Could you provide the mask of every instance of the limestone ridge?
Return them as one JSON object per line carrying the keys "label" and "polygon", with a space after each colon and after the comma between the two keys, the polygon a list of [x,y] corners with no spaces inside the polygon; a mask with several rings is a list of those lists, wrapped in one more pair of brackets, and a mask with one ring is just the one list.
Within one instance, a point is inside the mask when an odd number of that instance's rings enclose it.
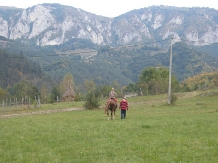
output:
{"label": "limestone ridge", "polygon": [[6,7],[0,7],[0,35],[10,39],[34,39],[37,45],[43,46],[48,45],[59,45],[73,38],[80,38],[90,40],[94,43],[99,45],[112,44],[118,44],[120,45],[143,42],[151,40],[155,41],[166,40],[173,36],[175,41],[187,40],[194,45],[198,46],[201,45],[206,45],[218,42],[218,10],[207,8],[183,8],[164,6],[154,6],[130,11],[114,18],[110,18],[96,15],[77,8],[56,4],[41,4],[25,9],[21,9]]}

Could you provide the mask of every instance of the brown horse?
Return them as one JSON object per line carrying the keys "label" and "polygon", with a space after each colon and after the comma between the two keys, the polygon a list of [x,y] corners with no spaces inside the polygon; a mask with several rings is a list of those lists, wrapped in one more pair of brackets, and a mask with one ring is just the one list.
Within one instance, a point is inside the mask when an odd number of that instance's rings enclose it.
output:
{"label": "brown horse", "polygon": [[108,121],[110,119],[109,116],[109,110],[111,114],[111,118],[112,120],[115,119],[115,114],[116,110],[117,106],[116,108],[116,103],[115,99],[112,98],[108,100],[106,106],[105,112],[106,112],[108,116]]}

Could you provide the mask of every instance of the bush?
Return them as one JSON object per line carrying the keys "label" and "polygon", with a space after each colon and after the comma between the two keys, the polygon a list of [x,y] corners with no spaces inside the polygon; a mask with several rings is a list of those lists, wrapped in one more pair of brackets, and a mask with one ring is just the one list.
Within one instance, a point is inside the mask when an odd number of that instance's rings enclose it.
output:
{"label": "bush", "polygon": [[84,107],[90,110],[92,110],[98,108],[99,108],[100,104],[99,103],[100,100],[99,95],[97,91],[98,90],[93,90],[89,91],[89,92],[86,96],[85,101],[86,101],[84,105]]}
{"label": "bush", "polygon": [[78,101],[82,101],[84,99],[83,95],[79,94],[76,94],[75,99],[73,99],[77,102]]}
{"label": "bush", "polygon": [[178,98],[176,94],[172,93],[171,96],[171,97],[170,101],[172,105],[175,105],[175,101],[176,102]]}

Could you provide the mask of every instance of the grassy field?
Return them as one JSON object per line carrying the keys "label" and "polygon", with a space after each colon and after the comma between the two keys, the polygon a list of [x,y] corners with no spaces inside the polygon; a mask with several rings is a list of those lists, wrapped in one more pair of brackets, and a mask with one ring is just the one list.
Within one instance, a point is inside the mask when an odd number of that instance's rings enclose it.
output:
{"label": "grassy field", "polygon": [[[218,90],[211,91],[184,93],[178,94],[178,100],[175,106],[166,105],[166,95],[136,97],[128,99],[130,107],[125,120],[120,120],[120,112],[118,111],[115,120],[108,120],[103,108],[98,110],[91,111],[85,110],[81,110],[45,113],[39,114],[19,114],[26,112],[36,112],[46,110],[66,108],[82,108],[83,103],[61,103],[49,105],[42,105],[41,108],[31,109],[10,109],[9,112],[6,108],[1,109],[0,128],[0,162],[4,163],[8,162],[25,163],[94,163],[178,163],[214,163],[218,162],[218,117]],[[13,114],[18,113],[16,116],[5,117],[5,115]],[[103,105],[105,101],[101,101]]]}

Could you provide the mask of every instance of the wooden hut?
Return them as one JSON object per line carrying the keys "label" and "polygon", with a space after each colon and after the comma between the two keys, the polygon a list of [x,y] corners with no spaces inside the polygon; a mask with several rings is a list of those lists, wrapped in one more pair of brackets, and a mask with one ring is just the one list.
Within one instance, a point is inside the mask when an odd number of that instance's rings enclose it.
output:
{"label": "wooden hut", "polygon": [[76,95],[74,91],[71,87],[72,86],[70,86],[63,95],[62,98],[63,101],[74,101],[75,98],[75,94]]}

